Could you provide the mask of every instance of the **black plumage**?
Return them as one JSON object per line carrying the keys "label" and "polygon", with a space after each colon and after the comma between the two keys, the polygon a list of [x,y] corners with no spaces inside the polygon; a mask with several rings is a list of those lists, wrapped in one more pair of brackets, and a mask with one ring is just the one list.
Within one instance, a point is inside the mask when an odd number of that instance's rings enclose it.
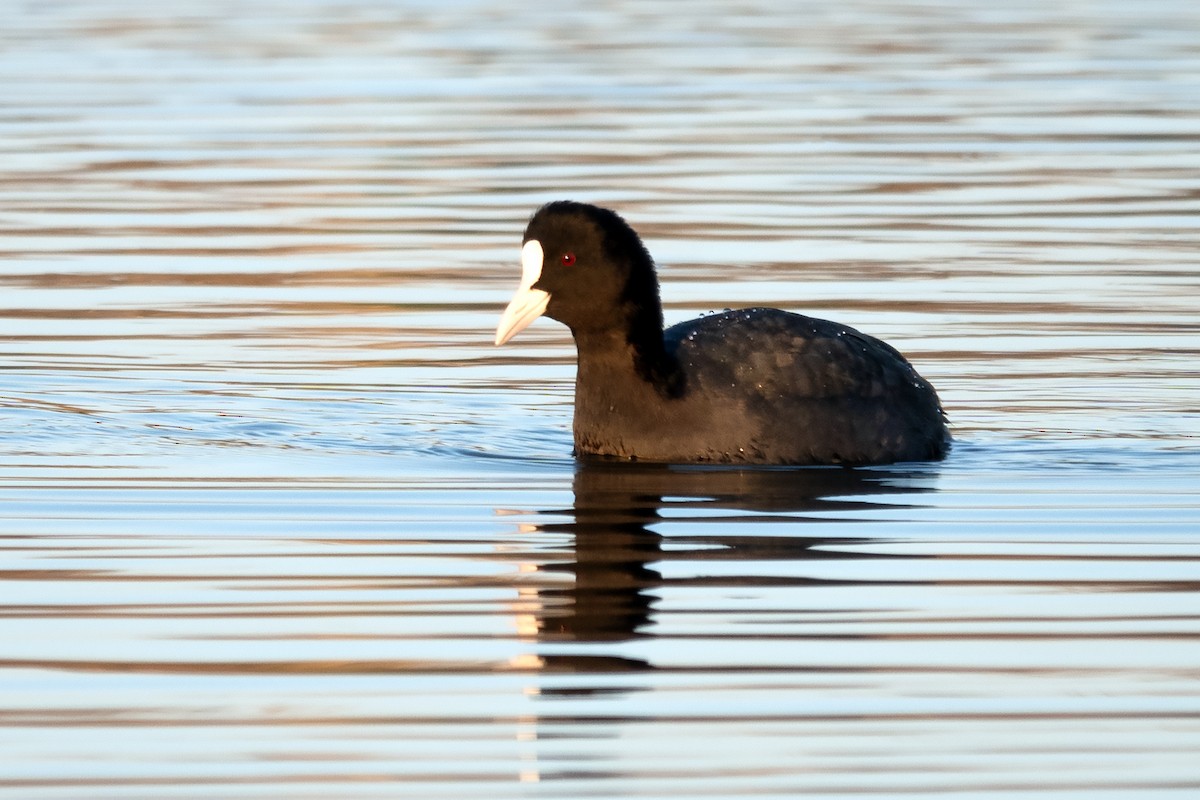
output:
{"label": "black plumage", "polygon": [[664,331],[654,262],[635,231],[612,210],[561,200],[540,208],[531,219],[524,234],[522,283],[496,330],[501,344],[542,313],[569,326],[579,351],[573,428],[577,455],[673,462],[721,462],[858,465],[942,458],[951,441],[936,392],[894,347],[844,325],[769,308],[728,311],[680,323]]}

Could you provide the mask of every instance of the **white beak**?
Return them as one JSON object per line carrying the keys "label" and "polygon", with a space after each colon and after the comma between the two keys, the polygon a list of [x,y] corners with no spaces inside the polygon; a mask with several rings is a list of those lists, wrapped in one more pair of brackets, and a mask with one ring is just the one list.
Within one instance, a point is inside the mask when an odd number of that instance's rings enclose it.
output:
{"label": "white beak", "polygon": [[531,239],[524,244],[521,253],[522,274],[519,286],[512,299],[502,314],[496,333],[495,344],[502,345],[544,313],[550,298],[549,293],[532,287],[540,278],[544,256],[542,248],[539,241]]}

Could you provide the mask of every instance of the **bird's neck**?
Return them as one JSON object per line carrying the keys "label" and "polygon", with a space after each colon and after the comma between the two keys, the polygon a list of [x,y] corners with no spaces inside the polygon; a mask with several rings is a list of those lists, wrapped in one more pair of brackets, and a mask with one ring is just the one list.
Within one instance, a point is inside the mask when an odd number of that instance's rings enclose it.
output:
{"label": "bird's neck", "polygon": [[683,375],[677,360],[666,351],[660,322],[656,324],[629,327],[625,330],[573,331],[578,351],[578,384],[594,387],[615,386],[630,386],[629,376],[637,378],[633,385],[643,386],[665,400],[679,397],[683,389]]}

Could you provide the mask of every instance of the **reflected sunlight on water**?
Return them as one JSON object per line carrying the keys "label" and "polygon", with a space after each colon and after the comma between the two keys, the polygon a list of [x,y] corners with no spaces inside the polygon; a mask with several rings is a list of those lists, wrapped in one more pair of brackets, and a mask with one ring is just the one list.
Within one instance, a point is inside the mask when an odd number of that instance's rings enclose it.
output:
{"label": "reflected sunlight on water", "polygon": [[[1194,796],[1199,789],[1200,491],[1200,268],[1200,11],[1180,0],[1122,4],[799,3],[562,5],[525,11],[487,2],[212,3],[198,9],[107,0],[23,7],[0,32],[0,375],[0,748],[0,792],[23,798],[899,796]],[[627,215],[659,260],[669,323],[716,308],[765,303],[843,321],[896,344],[940,390],[959,441],[946,463],[859,470],[633,468],[576,464],[570,456],[573,353],[566,330],[544,320],[498,351],[491,332],[517,278],[520,230],[536,205],[559,196],[605,203]]]}

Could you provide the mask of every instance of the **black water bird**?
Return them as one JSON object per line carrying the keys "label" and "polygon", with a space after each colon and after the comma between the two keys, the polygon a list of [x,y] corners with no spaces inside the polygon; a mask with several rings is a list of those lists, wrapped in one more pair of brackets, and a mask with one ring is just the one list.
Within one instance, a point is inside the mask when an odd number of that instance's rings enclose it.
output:
{"label": "black water bird", "polygon": [[496,330],[496,345],[503,344],[543,314],[566,324],[573,334],[578,353],[573,429],[576,455],[665,462],[863,465],[943,458],[951,442],[937,393],[895,348],[845,325],[770,308],[731,310],[680,323],[665,330],[654,262],[636,232],[616,212],[582,203],[560,200],[541,207],[530,220],[523,236],[521,281]]}

